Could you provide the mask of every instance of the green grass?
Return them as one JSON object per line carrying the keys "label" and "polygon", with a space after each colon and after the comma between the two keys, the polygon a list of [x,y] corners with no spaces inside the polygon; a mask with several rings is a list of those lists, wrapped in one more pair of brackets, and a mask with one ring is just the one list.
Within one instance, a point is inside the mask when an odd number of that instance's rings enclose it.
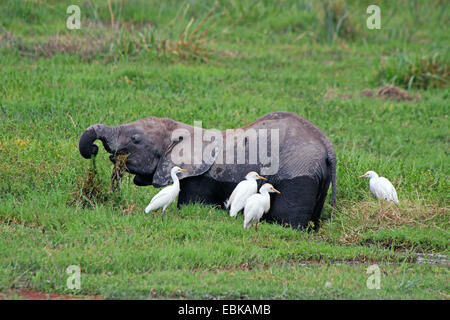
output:
{"label": "green grass", "polygon": [[[363,97],[359,92],[392,82],[392,74],[409,75],[409,64],[395,63],[400,51],[409,57],[439,57],[441,65],[448,65],[450,38],[441,25],[450,15],[443,1],[381,1],[382,30],[366,30],[365,25],[367,2],[346,1],[349,18],[345,28],[332,36],[322,2],[298,1],[209,1],[111,1],[117,26],[111,28],[107,1],[79,2],[82,13],[82,30],[72,31],[65,29],[65,8],[74,1],[3,1],[0,7],[0,294],[26,288],[51,293],[99,295],[105,298],[202,298],[429,299],[449,299],[448,265],[416,265],[417,253],[449,254],[449,92],[448,82],[428,86],[412,85],[408,88],[418,99],[402,101]],[[322,129],[333,142],[338,158],[338,204],[333,218],[327,199],[319,232],[296,231],[264,222],[257,233],[242,229],[242,215],[232,220],[225,211],[202,205],[187,206],[178,211],[173,204],[163,219],[159,216],[142,212],[157,189],[133,186],[131,176],[125,175],[119,192],[108,194],[112,165],[102,147],[97,158],[98,180],[107,197],[86,208],[72,201],[91,164],[78,154],[78,139],[85,128],[94,123],[117,125],[149,116],[168,117],[190,124],[201,119],[205,128],[235,128],[248,124],[265,113],[284,110],[298,113]],[[370,169],[392,180],[401,199],[398,206],[378,202],[368,191],[368,181],[356,178]],[[381,290],[367,290],[367,266],[377,263],[382,273]],[[80,265],[82,272],[81,290],[68,290],[66,268],[70,265]],[[390,76],[380,76],[380,61],[394,61]],[[197,26],[208,33],[200,38],[189,37]],[[329,89],[349,96],[324,98]],[[190,43],[167,49],[162,42]],[[196,19],[184,34],[192,18]]]}

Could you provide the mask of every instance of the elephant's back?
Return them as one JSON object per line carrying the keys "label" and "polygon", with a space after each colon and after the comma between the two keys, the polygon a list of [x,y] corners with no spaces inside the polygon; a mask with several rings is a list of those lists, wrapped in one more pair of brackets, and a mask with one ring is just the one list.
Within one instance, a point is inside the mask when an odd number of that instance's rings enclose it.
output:
{"label": "elephant's back", "polygon": [[286,132],[285,139],[280,148],[280,158],[279,171],[277,175],[279,179],[283,180],[290,179],[300,176],[305,176],[322,177],[326,170],[327,166],[327,149],[321,138],[314,134],[306,127],[297,127],[291,126]]}
{"label": "elephant's back", "polygon": [[283,139],[280,142],[280,158],[279,171],[277,175],[278,179],[291,179],[295,177],[302,176],[323,177],[327,172],[327,159],[331,153],[334,154],[334,150],[330,141],[326,135],[317,127],[307,120],[293,113],[287,112],[274,112],[265,115],[258,119],[258,122],[275,121],[280,129],[286,131],[279,137]]}
{"label": "elephant's back", "polygon": [[[286,180],[301,176],[305,176],[322,179],[328,173],[327,166],[328,148],[327,144],[331,145],[331,143],[322,131],[308,121],[295,114],[288,112],[274,112],[265,115],[250,124],[235,131],[234,138],[238,138],[252,130],[258,131],[258,154],[262,137],[259,134],[265,131],[267,135],[262,141],[267,141],[267,154],[269,152],[272,160],[275,156],[272,152],[276,152],[273,143],[278,141],[278,150],[279,154],[276,158],[278,167],[276,173],[266,175],[271,176],[271,181],[275,183],[279,180]],[[242,180],[249,171],[257,171],[265,175],[267,174],[260,168],[266,168],[270,165],[254,164],[247,163],[243,164],[238,164],[234,156],[234,164],[223,162],[220,164],[214,164],[207,174],[220,181],[238,182]],[[230,148],[228,143],[224,143],[223,156],[224,160],[227,154],[237,154],[236,146],[234,142]],[[249,155],[249,148],[247,144],[245,154]],[[261,160],[258,155],[258,160]]]}

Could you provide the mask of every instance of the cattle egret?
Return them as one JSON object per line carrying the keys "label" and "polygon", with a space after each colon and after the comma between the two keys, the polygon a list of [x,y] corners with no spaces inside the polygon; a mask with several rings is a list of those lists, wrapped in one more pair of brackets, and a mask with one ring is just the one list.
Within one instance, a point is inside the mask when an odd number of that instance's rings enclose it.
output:
{"label": "cattle egret", "polygon": [[267,179],[261,176],[256,172],[252,171],[246,175],[245,180],[240,182],[235,188],[232,193],[229,199],[225,203],[225,207],[228,209],[231,205],[230,212],[230,216],[233,217],[237,215],[237,213],[243,209],[248,198],[257,192],[257,181],[255,180],[261,179],[265,180]]}
{"label": "cattle egret", "polygon": [[270,208],[270,197],[269,193],[275,192],[279,194],[281,193],[270,184],[266,183],[260,188],[259,193],[253,195],[249,197],[245,205],[244,210],[244,229],[249,228],[252,223],[256,223],[255,228],[256,232],[257,230],[258,223],[261,218],[263,214],[268,212]]}
{"label": "cattle egret", "polygon": [[361,178],[366,177],[370,179],[369,184],[370,190],[377,198],[389,201],[393,201],[398,204],[397,192],[391,182],[387,179],[383,177],[379,177],[377,173],[373,171],[369,171],[362,175],[358,177]]}
{"label": "cattle egret", "polygon": [[162,208],[163,213],[167,207],[173,202],[178,195],[180,191],[180,184],[178,179],[177,174],[183,172],[187,172],[187,170],[179,168],[180,167],[176,166],[171,169],[171,176],[174,183],[171,185],[166,187],[156,194],[151,200],[149,204],[145,209],[145,213],[149,213],[151,211]]}

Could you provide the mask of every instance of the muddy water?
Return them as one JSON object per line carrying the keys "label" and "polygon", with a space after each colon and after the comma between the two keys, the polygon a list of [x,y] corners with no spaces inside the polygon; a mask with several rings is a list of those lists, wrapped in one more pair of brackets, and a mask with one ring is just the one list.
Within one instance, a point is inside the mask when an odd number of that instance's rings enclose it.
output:
{"label": "muddy water", "polygon": [[449,257],[450,256],[437,254],[423,253],[418,253],[416,263],[419,264],[441,265],[446,265],[448,266],[450,264]]}
{"label": "muddy water", "polygon": [[[450,257],[447,255],[427,253],[417,253],[416,256],[417,257],[415,263],[418,264],[439,265],[443,265],[450,266]],[[329,261],[328,264],[339,265],[353,265],[366,264],[370,264],[369,262],[365,262],[357,260],[338,260],[334,261]],[[320,262],[314,261],[302,261],[295,264],[302,266],[317,264],[321,264]],[[383,262],[380,264],[397,264],[394,262]],[[376,261],[372,263],[377,263]]]}

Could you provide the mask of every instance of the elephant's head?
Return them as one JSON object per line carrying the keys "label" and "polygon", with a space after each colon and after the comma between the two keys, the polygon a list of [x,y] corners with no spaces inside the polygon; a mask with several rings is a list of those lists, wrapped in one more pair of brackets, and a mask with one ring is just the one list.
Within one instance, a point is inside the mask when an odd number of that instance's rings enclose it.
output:
{"label": "elephant's head", "polygon": [[[130,173],[135,175],[134,183],[141,186],[153,184],[157,188],[171,183],[170,170],[175,164],[189,171],[180,176],[181,179],[190,176],[194,176],[202,174],[208,170],[217,156],[217,150],[213,153],[212,158],[194,162],[194,156],[200,152],[195,148],[203,148],[204,141],[199,145],[194,143],[194,131],[199,129],[201,135],[204,130],[165,118],[163,119],[152,117],[115,127],[99,124],[92,125],[84,131],[79,142],[79,152],[87,160],[98,153],[98,148],[93,142],[97,139],[101,140],[106,151],[111,153],[110,160],[115,163],[116,155],[127,154],[126,167]],[[190,152],[192,161],[173,161],[180,158],[172,153]]]}

